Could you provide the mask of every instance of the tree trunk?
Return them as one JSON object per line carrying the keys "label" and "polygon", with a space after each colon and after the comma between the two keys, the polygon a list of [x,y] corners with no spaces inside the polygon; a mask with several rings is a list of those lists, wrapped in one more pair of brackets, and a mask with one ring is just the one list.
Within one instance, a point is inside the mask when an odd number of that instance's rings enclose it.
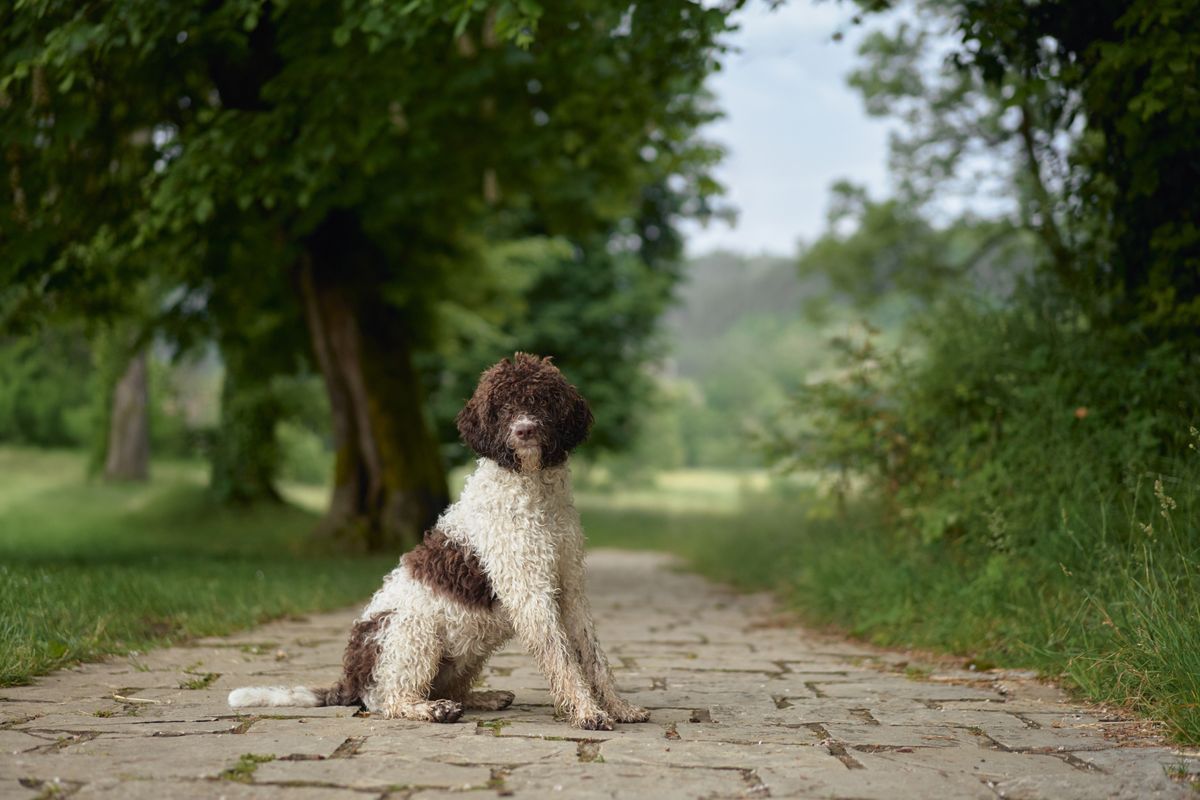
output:
{"label": "tree trunk", "polygon": [[314,355],[322,373],[330,400],[336,460],[332,504],[318,531],[372,551],[404,549],[413,546],[448,503],[447,481],[438,445],[424,414],[424,397],[412,359],[411,339],[400,311],[383,299],[383,260],[352,216],[334,213],[310,236],[297,276]]}
{"label": "tree trunk", "polygon": [[276,437],[276,426],[281,415],[280,403],[270,383],[247,369],[244,358],[226,348],[223,352],[225,359],[225,372],[221,396],[221,417],[211,456],[210,491],[219,502],[231,505],[251,505],[264,502],[280,502],[281,498],[275,486],[279,462],[279,449]]}
{"label": "tree trunk", "polygon": [[144,350],[133,356],[114,387],[109,424],[109,431],[104,468],[104,478],[114,481],[142,481],[147,480],[150,448],[149,433],[149,401],[147,356]]}

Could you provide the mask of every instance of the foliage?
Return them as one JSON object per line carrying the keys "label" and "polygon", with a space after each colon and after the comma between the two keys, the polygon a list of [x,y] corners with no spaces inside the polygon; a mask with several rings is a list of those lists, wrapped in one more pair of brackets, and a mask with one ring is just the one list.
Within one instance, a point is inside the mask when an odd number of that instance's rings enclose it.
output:
{"label": "foliage", "polygon": [[441,440],[454,442],[451,453],[461,459],[466,454],[458,443],[453,420],[481,373],[499,357],[520,350],[550,356],[589,400],[598,418],[589,445],[600,450],[628,447],[635,437],[638,418],[651,390],[644,365],[662,352],[657,326],[678,276],[678,242],[671,243],[669,253],[648,255],[640,235],[631,249],[583,248],[561,238],[531,238],[497,245],[490,250],[488,268],[493,280],[486,311],[476,316],[458,306],[443,308],[459,326],[447,325],[440,351],[427,358],[433,415],[442,432]]}
{"label": "foliage", "polygon": [[281,404],[269,380],[242,387],[232,370],[226,369],[222,390],[222,425],[220,435],[216,437],[211,458],[210,492],[219,502],[229,505],[250,505],[256,502],[280,500],[273,483],[279,472],[281,457],[276,431],[281,413]]}
{"label": "foliage", "polygon": [[283,421],[278,425],[277,432],[280,460],[278,477],[282,480],[311,485],[324,485],[328,483],[333,461],[333,456],[328,447],[326,442],[310,430],[290,421]]}
{"label": "foliage", "polygon": [[1072,127],[1077,111],[1070,89],[1061,81],[1016,70],[985,68],[972,60],[978,47],[973,34],[959,30],[983,4],[959,3],[954,0],[920,0],[912,4],[913,14],[901,20],[889,31],[876,30],[865,38],[859,51],[864,63],[850,75],[850,84],[862,93],[868,113],[901,119],[905,128],[892,134],[890,168],[899,185],[898,200],[908,213],[920,215],[927,207],[954,195],[1000,202],[993,212],[1012,229],[1023,228],[1036,234],[1042,246],[1042,259],[1067,279],[1073,280],[1072,236],[1083,235],[1078,217],[1069,214],[1062,195],[1069,185],[1068,154],[1078,134]]}
{"label": "foliage", "polygon": [[[911,198],[923,203],[954,179],[985,185],[974,173],[982,155],[1017,168],[1003,179],[1015,204],[1009,218],[1038,234],[1045,247],[1048,271],[1097,322],[1135,323],[1161,337],[1193,337],[1200,293],[1200,192],[1196,192],[1195,164],[1200,155],[1200,84],[1194,65],[1200,52],[1200,26],[1187,23],[1198,13],[1195,0],[1152,2],[1055,0],[1031,5],[1021,0],[917,0],[915,13],[886,34],[877,32],[862,45],[868,63],[853,77],[873,113],[900,115],[909,131],[894,138],[894,163]],[[949,36],[955,40],[945,48],[943,66],[931,79],[922,69],[936,40]],[[886,0],[859,0],[867,11],[895,6]]]}
{"label": "foliage", "polygon": [[1006,219],[991,219],[967,214],[940,225],[932,223],[922,205],[903,195],[877,202],[864,189],[842,181],[832,186],[827,228],[811,245],[802,246],[797,263],[802,278],[825,286],[825,291],[806,302],[807,310],[819,318],[829,304],[849,305],[879,313],[881,305],[901,297],[914,310],[926,310],[940,298],[969,290],[982,291],[996,298],[1010,294],[1018,281],[1030,275],[1040,260],[1039,250],[1026,232]]}
{"label": "foliage", "polygon": [[85,338],[78,329],[51,329],[38,336],[11,337],[0,341],[0,441],[21,444],[45,446],[80,446],[88,441],[92,425],[91,374],[93,370],[92,355]]}
{"label": "foliage", "polygon": [[280,456],[279,478],[301,483],[323,485],[329,482],[333,455],[329,446],[330,441],[328,399],[324,386],[318,376],[310,374],[276,378],[273,382],[273,388],[283,407],[283,415],[277,429]]}
{"label": "foliage", "polygon": [[[812,323],[796,314],[812,287],[798,279],[789,259],[765,257],[750,258],[719,252],[688,261],[678,298],[666,321],[666,334],[670,355],[657,379],[659,403],[669,400],[670,406],[655,410],[657,430],[647,433],[660,441],[653,449],[642,443],[628,460],[638,462],[647,449],[678,454],[679,462],[660,466],[748,466],[760,463],[760,456],[750,444],[750,433],[759,418],[778,410],[804,371],[822,363],[822,351]],[[663,437],[670,434],[675,439],[668,445]]]}
{"label": "foliage", "polygon": [[[1182,741],[1200,741],[1200,717],[1195,713],[1197,628],[1194,623],[1200,588],[1196,567],[1200,553],[1200,463],[1195,459],[1198,386],[1192,358],[1184,347],[1119,329],[1094,327],[1074,305],[1043,285],[1032,284],[1002,303],[946,299],[918,321],[915,339],[904,352],[882,347],[870,338],[842,340],[842,370],[807,385],[773,431],[771,455],[790,468],[834,472],[840,513],[832,516],[836,530],[814,521],[782,548],[772,537],[768,552],[794,565],[777,574],[781,587],[816,620],[835,623],[885,644],[930,646],[1010,664],[1029,664],[1069,680],[1095,699],[1127,704],[1167,720]],[[843,546],[846,528],[853,531],[854,546]],[[721,573],[719,561],[696,557]]]}
{"label": "foliage", "polygon": [[1086,486],[1097,492],[1097,503],[1119,491],[1132,468],[1157,468],[1186,449],[1187,420],[1197,419],[1199,390],[1186,355],[1171,344],[1150,344],[1134,336],[1092,330],[1083,318],[1028,299],[1014,307],[991,308],[964,301],[947,304],[921,324],[920,357],[912,360],[880,351],[870,340],[842,343],[845,370],[831,379],[804,387],[773,442],[774,454],[797,466],[834,470],[866,482],[867,491],[885,497],[897,523],[914,531],[924,540],[967,537],[1001,550],[1026,548],[1058,526],[1061,498]]}
{"label": "foliage", "polygon": [[[338,442],[339,480],[380,462],[371,484],[387,487],[391,505],[444,495],[442,472],[426,430],[420,381],[405,378],[414,351],[443,394],[434,401],[439,420],[479,368],[498,357],[495,335],[456,344],[446,340],[495,327],[507,344],[557,354],[592,395],[614,409],[597,431],[599,444],[626,442],[654,322],[674,275],[677,219],[710,214],[718,187],[708,173],[720,152],[695,134],[714,114],[701,87],[720,53],[732,6],[706,8],[684,0],[656,3],[459,3],[291,2],[69,4],[40,0],[0,11],[0,139],[12,190],[0,198],[0,323],[31,324],[46,316],[124,317],[146,285],[166,288],[147,325],[183,346],[215,338],[233,375],[214,453],[214,483],[221,496],[232,486],[269,486],[276,459],[250,456],[271,451],[277,414],[268,384],[275,376],[294,374],[311,340],[328,341],[332,310],[346,303],[363,341],[319,366],[335,397],[347,386],[363,388],[348,402],[330,404],[335,437],[364,423],[369,428]],[[520,302],[528,309],[492,321],[473,285],[494,283],[486,254],[496,243],[554,237],[570,243],[572,257],[549,260]],[[371,508],[346,508],[378,523],[382,498],[371,498]],[[350,443],[369,442],[388,458],[366,459]],[[364,342],[388,353],[388,365],[372,363]],[[411,509],[388,519],[418,520],[436,509]],[[256,464],[248,482],[227,467]],[[465,358],[437,361],[455,347]]]}
{"label": "foliage", "polygon": [[[599,0],[571,8],[522,3],[468,4],[447,18],[437,4],[421,2],[385,8],[373,3],[271,3],[246,0],[216,8],[197,2],[75,9],[48,2],[8,10],[0,83],[5,91],[0,128],[19,184],[0,214],[21,236],[5,237],[8,303],[104,302],[132,271],[166,273],[185,283],[167,312],[185,314],[204,296],[238,287],[268,269],[293,262],[305,238],[333,209],[354,209],[393,265],[386,288],[392,301],[418,315],[426,299],[440,300],[467,265],[465,228],[484,221],[495,232],[532,227],[589,236],[636,212],[641,190],[673,175],[688,185],[689,213],[702,213],[717,186],[705,175],[717,152],[692,137],[694,128],[714,115],[695,95],[713,59],[726,12],[680,3],[629,6]],[[165,250],[173,260],[164,264],[123,257]],[[101,193],[120,202],[92,202]]]}
{"label": "foliage", "polygon": [[[652,397],[646,404],[655,414],[639,445],[618,460],[632,464],[652,463],[660,467],[693,466],[753,467],[763,464],[762,452],[754,442],[762,433],[762,422],[784,411],[797,387],[832,368],[833,362],[826,340],[835,332],[858,328],[861,311],[847,307],[845,294],[832,288],[839,279],[813,268],[797,274],[794,260],[780,257],[748,257],[719,252],[688,261],[678,299],[667,317],[665,334],[670,350],[661,372],[656,376],[658,407]],[[871,299],[871,311],[891,337],[919,301],[892,293]],[[836,256],[835,262],[819,261],[825,268],[845,267],[845,276],[858,267],[847,264],[830,233],[813,252]]]}
{"label": "foliage", "polygon": [[[0,443],[102,450],[107,434],[105,423],[114,368],[107,334],[88,337],[78,325],[55,325],[22,335],[8,337],[0,346]],[[149,409],[153,451],[166,458],[194,455],[202,451],[206,434],[201,405],[206,391],[203,377],[188,359],[173,363],[160,355],[150,360],[151,405]]]}
{"label": "foliage", "polygon": [[142,486],[86,483],[84,459],[75,454],[0,447],[0,470],[5,476],[0,497],[0,685],[12,685],[61,666],[107,654],[124,655],[196,636],[223,634],[281,616],[340,607],[368,595],[394,562],[387,558],[344,558],[297,548],[294,531],[313,522],[313,515],[289,506],[265,507],[254,512],[214,508],[200,484],[200,469],[164,460],[156,464],[153,481]]}

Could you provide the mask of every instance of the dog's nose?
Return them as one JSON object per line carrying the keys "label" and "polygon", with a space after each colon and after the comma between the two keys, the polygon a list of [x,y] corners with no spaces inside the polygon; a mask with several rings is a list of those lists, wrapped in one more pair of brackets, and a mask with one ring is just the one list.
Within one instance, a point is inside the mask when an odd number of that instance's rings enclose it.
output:
{"label": "dog's nose", "polygon": [[525,440],[533,437],[537,427],[535,422],[528,420],[520,420],[513,424],[513,433],[516,438],[520,440]]}

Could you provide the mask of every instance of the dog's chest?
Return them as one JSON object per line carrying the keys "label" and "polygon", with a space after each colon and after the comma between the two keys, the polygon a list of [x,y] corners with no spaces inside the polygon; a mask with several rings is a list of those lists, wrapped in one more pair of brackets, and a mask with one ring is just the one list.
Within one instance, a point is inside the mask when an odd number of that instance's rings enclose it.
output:
{"label": "dog's chest", "polygon": [[478,469],[468,477],[460,498],[439,520],[424,548],[406,557],[413,578],[473,608],[492,608],[497,600],[494,581],[535,572],[558,577],[563,560],[578,548],[572,540],[581,536],[574,501],[571,496],[570,475],[566,466],[544,470],[533,476],[513,473],[491,462],[481,461]]}
{"label": "dog's chest", "polygon": [[564,491],[554,485],[548,486],[530,481],[532,486],[519,484],[515,487],[502,485],[498,488],[511,490],[482,493],[479,498],[463,498],[475,507],[470,532],[485,546],[558,550],[566,533],[573,528],[574,510],[569,491]]}

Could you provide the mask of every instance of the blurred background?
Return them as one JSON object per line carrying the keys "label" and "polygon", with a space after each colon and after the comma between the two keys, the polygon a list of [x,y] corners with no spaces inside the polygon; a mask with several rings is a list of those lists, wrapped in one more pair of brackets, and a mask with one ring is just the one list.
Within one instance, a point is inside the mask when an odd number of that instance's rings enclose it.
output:
{"label": "blurred background", "polygon": [[696,570],[747,589],[773,589],[806,620],[884,643],[958,653],[971,667],[1034,666],[1090,695],[1152,713],[1183,741],[1200,742],[1200,535],[1196,527],[1200,320],[1200,15],[1196,0],[858,0],[854,2],[377,2],[61,3],[42,0],[0,8],[0,607],[0,686],[66,663],[353,602],[366,595],[452,498],[472,460],[452,422],[482,369],[517,350],[549,355],[590,400],[598,422],[572,465],[592,545],[673,550]]}

